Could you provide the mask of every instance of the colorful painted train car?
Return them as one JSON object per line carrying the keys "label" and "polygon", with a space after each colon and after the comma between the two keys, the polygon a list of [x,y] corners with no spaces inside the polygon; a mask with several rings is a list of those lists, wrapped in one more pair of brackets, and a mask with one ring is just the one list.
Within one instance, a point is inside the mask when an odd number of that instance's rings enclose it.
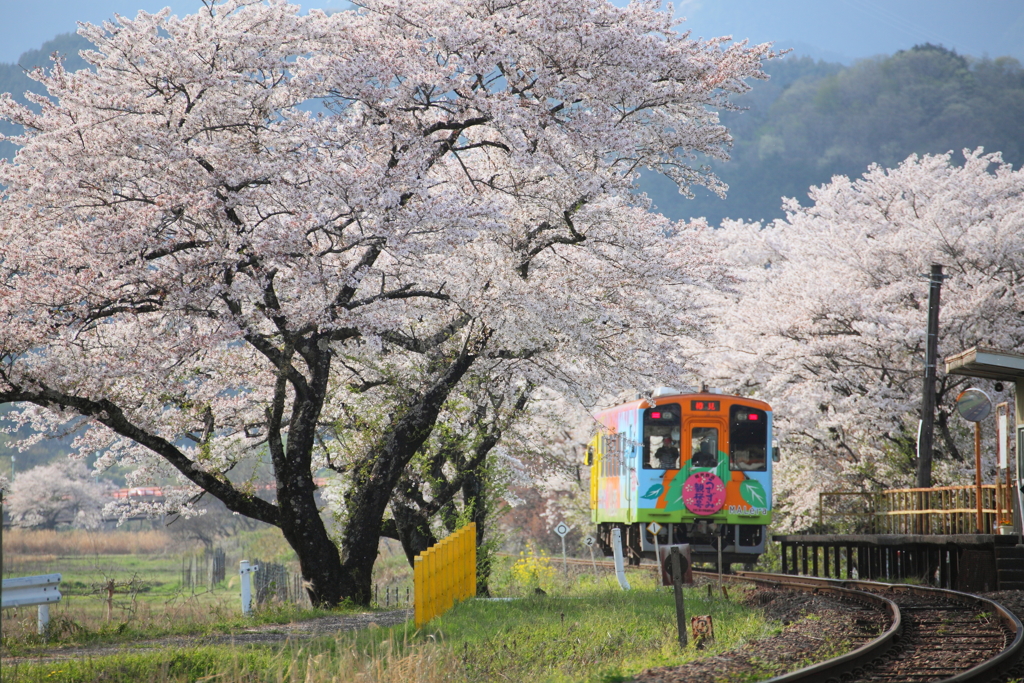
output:
{"label": "colorful painted train car", "polygon": [[693,562],[717,563],[720,542],[724,568],[734,563],[752,564],[764,550],[767,527],[772,517],[772,468],[779,455],[772,439],[772,413],[769,404],[748,398],[705,392],[685,394],[665,387],[655,391],[651,400],[641,399],[602,411],[595,416],[600,426],[586,453],[586,464],[590,466],[590,506],[598,531],[598,544],[610,556],[612,529],[621,528],[626,555],[636,565],[642,557],[654,558],[655,540],[648,527],[652,521],[659,524],[659,545],[689,543]]}

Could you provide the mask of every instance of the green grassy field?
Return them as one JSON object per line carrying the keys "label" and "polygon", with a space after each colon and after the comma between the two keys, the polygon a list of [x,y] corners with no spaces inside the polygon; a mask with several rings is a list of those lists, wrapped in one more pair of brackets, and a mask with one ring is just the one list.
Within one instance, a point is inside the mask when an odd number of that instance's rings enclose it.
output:
{"label": "green grassy field", "polygon": [[[354,634],[259,646],[207,646],[135,649],[73,661],[6,664],[5,680],[34,683],[57,680],[73,683],[100,680],[116,683],[144,680],[154,683],[187,681],[339,683],[353,681],[586,681],[605,682],[626,680],[647,667],[673,665],[725,651],[777,631],[776,625],[765,622],[757,612],[736,601],[696,588],[686,588],[687,615],[710,614],[715,619],[716,640],[702,649],[678,647],[673,595],[668,589],[654,590],[649,571],[629,573],[634,589],[624,593],[610,576],[590,581],[575,581],[572,586],[552,586],[553,594],[503,600],[470,599],[416,631],[409,622],[393,628],[373,628]],[[253,627],[237,621],[220,623],[221,628]],[[283,617],[300,619],[315,615],[294,613]]]}
{"label": "green grassy field", "polygon": [[[152,538],[149,546],[125,538],[124,548],[99,547],[94,540],[65,538],[55,541],[64,554],[51,558],[42,549],[24,546],[12,554],[5,539],[5,575],[47,573],[60,566],[64,599],[51,612],[53,626],[45,643],[35,633],[35,609],[4,612],[4,682],[92,681],[166,683],[184,681],[215,681],[219,683],[393,681],[620,681],[650,667],[673,665],[728,650],[778,630],[741,602],[736,591],[731,599],[696,588],[686,589],[687,615],[711,614],[715,622],[716,640],[703,649],[678,647],[673,596],[669,589],[655,590],[652,567],[629,569],[632,591],[623,592],[607,568],[594,573],[585,566],[570,566],[567,573],[558,561],[533,552],[498,559],[490,583],[496,595],[509,599],[466,601],[416,632],[410,621],[393,628],[370,628],[359,633],[250,646],[195,644],[195,635],[243,633],[263,626],[353,612],[304,609],[293,605],[271,605],[244,619],[240,614],[236,564],[228,567],[227,579],[214,587],[186,588],[181,581],[181,565],[196,548],[170,546]],[[401,585],[408,577],[408,565],[402,553],[383,545],[375,578],[384,585]],[[255,543],[265,559],[288,562],[289,548],[268,535],[238,539],[240,551]],[[95,588],[111,576],[122,582],[137,577],[137,592],[118,594],[109,618],[104,594]],[[42,661],[38,658],[84,646],[88,653],[73,660]],[[140,553],[113,552],[135,548]]]}
{"label": "green grassy field", "polygon": [[[281,563],[297,575],[298,561],[276,529],[241,534],[221,544],[227,555],[224,580],[210,584],[203,578],[184,582],[182,569],[202,556],[202,545],[182,541],[160,531],[117,533],[8,531],[4,536],[4,578],[61,572],[61,601],[51,607],[51,629],[43,638],[36,633],[37,611],[35,607],[3,610],[2,656],[31,656],[58,647],[91,646],[171,636],[235,633],[259,624],[279,624],[327,615],[325,610],[312,609],[305,599],[295,603],[272,600],[259,608],[254,616],[242,618],[237,559],[252,558]],[[392,548],[384,548],[375,578],[382,586],[403,585],[403,557]],[[346,608],[335,612],[350,613],[357,610]],[[114,595],[107,591],[113,581]]]}

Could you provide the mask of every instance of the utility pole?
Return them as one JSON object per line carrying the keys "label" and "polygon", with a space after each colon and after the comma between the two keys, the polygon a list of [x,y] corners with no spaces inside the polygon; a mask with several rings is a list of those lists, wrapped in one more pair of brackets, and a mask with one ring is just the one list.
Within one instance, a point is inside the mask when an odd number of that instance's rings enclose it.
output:
{"label": "utility pole", "polygon": [[928,320],[927,324],[926,359],[921,410],[921,426],[918,444],[918,456],[916,486],[920,488],[930,488],[932,483],[932,468],[937,350],[939,326],[940,291],[943,278],[943,265],[932,264],[929,279]]}

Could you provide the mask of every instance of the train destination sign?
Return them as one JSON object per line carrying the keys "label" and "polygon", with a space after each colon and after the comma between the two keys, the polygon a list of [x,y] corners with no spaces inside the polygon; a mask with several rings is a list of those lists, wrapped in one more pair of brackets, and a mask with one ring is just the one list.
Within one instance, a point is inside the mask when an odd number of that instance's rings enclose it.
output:
{"label": "train destination sign", "polygon": [[966,420],[972,422],[980,422],[985,419],[991,414],[992,408],[992,402],[988,395],[982,390],[974,388],[969,388],[964,391],[958,396],[956,405],[958,413]]}

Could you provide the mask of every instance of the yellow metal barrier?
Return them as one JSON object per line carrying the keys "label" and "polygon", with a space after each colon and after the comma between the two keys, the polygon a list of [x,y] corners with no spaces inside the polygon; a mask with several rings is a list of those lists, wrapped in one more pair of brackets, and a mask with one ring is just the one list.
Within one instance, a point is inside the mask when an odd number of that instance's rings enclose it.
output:
{"label": "yellow metal barrier", "polygon": [[415,624],[417,628],[448,610],[457,602],[476,595],[476,523],[470,523],[414,558],[414,590]]}

